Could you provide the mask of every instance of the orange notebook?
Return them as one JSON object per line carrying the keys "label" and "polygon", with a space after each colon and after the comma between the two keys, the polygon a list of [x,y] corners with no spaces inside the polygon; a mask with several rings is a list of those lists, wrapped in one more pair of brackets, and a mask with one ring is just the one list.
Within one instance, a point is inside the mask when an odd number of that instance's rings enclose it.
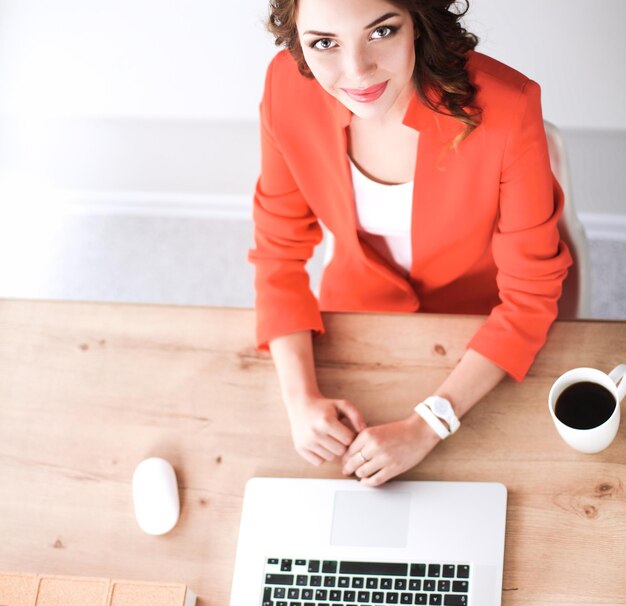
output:
{"label": "orange notebook", "polygon": [[17,573],[0,573],[0,606],[195,606],[197,597],[182,584],[154,583],[101,578],[76,577]]}

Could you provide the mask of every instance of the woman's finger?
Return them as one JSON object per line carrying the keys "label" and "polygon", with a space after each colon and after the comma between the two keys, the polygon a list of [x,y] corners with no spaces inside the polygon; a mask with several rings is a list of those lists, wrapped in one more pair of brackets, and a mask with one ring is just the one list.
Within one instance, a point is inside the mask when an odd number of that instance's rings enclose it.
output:
{"label": "woman's finger", "polygon": [[350,423],[356,433],[360,432],[367,427],[364,419],[358,408],[353,404],[347,400],[335,400],[335,405],[340,412]]}
{"label": "woman's finger", "polygon": [[303,458],[309,463],[315,466],[321,465],[324,461],[323,459],[311,451],[307,449],[298,449],[297,451],[299,455]]}
{"label": "woman's finger", "polygon": [[336,457],[342,457],[347,450],[346,446],[328,434],[327,436],[319,437],[318,440],[318,444],[319,444],[329,451]]}
{"label": "woman's finger", "polygon": [[[368,436],[366,432],[364,433],[359,433],[352,442],[344,455],[343,460],[344,464],[348,463],[352,458],[360,452],[364,453],[368,453],[369,449],[366,447],[368,440]],[[372,455],[373,457],[373,453],[370,453],[370,459]],[[365,454],[365,457],[368,458],[368,454]]]}
{"label": "woman's finger", "polygon": [[331,461],[336,458],[333,453],[318,442],[310,447],[309,450],[316,455],[322,459],[326,461]]}
{"label": "woman's finger", "polygon": [[[351,444],[357,434],[342,422],[338,417],[329,424],[327,431],[329,436],[347,448]],[[344,449],[341,454],[346,450]]]}
{"label": "woman's finger", "polygon": [[386,466],[381,468],[378,472],[368,477],[362,479],[361,482],[366,485],[371,487],[380,486],[391,478],[394,474],[390,471],[389,466]]}
{"label": "woman's finger", "polygon": [[351,475],[357,471],[360,467],[370,462],[371,457],[365,454],[364,450],[359,450],[349,456],[344,457],[344,461],[343,472],[346,475]]}
{"label": "woman's finger", "polygon": [[354,473],[358,478],[363,479],[368,478],[380,471],[383,466],[378,458],[374,458],[364,463],[360,464],[356,469]]}

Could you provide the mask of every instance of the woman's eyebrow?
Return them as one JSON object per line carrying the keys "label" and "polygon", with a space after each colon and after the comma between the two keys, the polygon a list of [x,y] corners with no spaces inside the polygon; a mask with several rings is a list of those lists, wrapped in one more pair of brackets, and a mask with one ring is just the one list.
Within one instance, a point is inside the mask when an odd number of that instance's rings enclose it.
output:
{"label": "woman's eyebrow", "polygon": [[371,23],[365,26],[364,29],[368,29],[375,26],[384,21],[392,17],[399,16],[401,16],[397,13],[393,12],[389,12],[378,18]]}
{"label": "woman's eyebrow", "polygon": [[[389,12],[378,18],[371,23],[365,26],[364,30],[371,28],[388,19],[392,17],[399,16],[399,14],[394,12]],[[303,33],[303,35],[309,34],[317,36],[332,37],[336,37],[336,34],[328,32],[324,32],[312,30],[308,30]]]}

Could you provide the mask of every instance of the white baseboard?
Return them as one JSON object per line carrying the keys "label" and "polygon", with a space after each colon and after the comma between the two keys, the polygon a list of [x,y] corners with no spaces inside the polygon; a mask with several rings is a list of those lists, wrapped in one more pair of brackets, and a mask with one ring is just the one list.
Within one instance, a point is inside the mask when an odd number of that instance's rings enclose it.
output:
{"label": "white baseboard", "polygon": [[73,213],[146,216],[158,216],[165,217],[247,220],[251,219],[252,207],[252,195],[220,194],[203,194],[180,192],[127,192],[121,191],[109,192],[77,191],[59,193],[57,199],[65,210]]}
{"label": "white baseboard", "polygon": [[626,242],[626,214],[579,213],[579,217],[585,229],[587,236],[590,240],[606,240]]}
{"label": "white baseboard", "polygon": [[[69,212],[73,214],[94,214],[189,218],[245,220],[251,220],[252,204],[252,195],[220,194],[203,194],[179,192],[96,191],[58,191],[46,192],[46,212]],[[592,240],[605,240],[626,242],[626,214],[579,213],[579,217],[584,227],[588,238]],[[32,201],[26,206],[33,206]]]}

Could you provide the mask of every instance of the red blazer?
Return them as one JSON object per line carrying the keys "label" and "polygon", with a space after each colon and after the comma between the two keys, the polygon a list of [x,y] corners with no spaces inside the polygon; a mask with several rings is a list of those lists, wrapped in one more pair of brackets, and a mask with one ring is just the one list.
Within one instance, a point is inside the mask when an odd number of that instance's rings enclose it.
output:
{"label": "red blazer", "polygon": [[[301,76],[292,57],[284,50],[275,57],[268,68],[261,110],[262,167],[254,199],[255,244],[249,255],[256,268],[257,338],[262,349],[275,337],[307,329],[324,332],[320,311],[435,312],[490,315],[468,344],[520,381],[525,375],[557,315],[557,303],[571,259],[556,227],[563,203],[562,190],[551,173],[541,110],[539,86],[518,72],[480,53],[469,52],[468,73],[479,90],[476,101],[483,111],[483,122],[454,150],[448,145],[465,126],[456,119],[433,112],[413,96],[403,122],[420,132],[415,170],[411,231],[413,263],[409,277],[402,276],[359,237],[347,151],[346,130],[353,114],[312,80]],[[334,258],[323,273],[319,301],[311,292],[305,264],[323,236],[318,219],[335,235]]]}

